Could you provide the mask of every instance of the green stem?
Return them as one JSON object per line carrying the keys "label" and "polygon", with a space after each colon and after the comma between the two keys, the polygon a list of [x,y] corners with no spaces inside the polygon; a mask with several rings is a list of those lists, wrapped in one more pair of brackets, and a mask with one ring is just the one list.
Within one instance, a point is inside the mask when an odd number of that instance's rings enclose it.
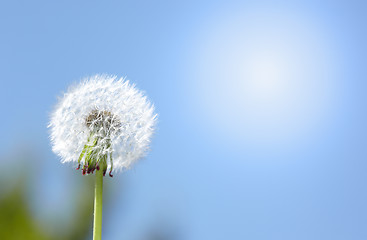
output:
{"label": "green stem", "polygon": [[103,172],[102,167],[101,165],[101,169],[96,171],[95,193],[94,212],[94,221],[93,236],[93,240],[101,240],[102,226],[102,212],[103,184]]}

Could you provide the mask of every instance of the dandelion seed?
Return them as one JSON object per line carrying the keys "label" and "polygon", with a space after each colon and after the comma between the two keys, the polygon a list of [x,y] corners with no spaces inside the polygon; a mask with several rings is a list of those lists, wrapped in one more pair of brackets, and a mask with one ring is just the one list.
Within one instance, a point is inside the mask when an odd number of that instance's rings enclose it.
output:
{"label": "dandelion seed", "polygon": [[60,100],[52,114],[49,126],[51,129],[51,139],[53,147],[53,151],[60,156],[63,162],[76,162],[77,170],[81,169],[83,175],[87,174],[91,174],[96,170],[102,169],[104,176],[109,169],[109,176],[113,176],[111,171],[117,171],[129,168],[135,161],[145,156],[146,153],[149,148],[150,140],[153,133],[157,115],[154,112],[154,107],[147,99],[142,92],[135,88],[129,81],[112,76],[100,75],[96,75],[85,79],[79,84],[72,87],[64,95]]}

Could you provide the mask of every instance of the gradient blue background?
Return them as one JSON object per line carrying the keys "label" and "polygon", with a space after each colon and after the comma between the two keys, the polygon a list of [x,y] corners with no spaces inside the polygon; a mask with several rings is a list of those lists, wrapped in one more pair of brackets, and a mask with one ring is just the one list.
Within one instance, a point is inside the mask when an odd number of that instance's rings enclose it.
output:
{"label": "gradient blue background", "polygon": [[[130,170],[104,182],[110,190],[110,200],[105,208],[103,232],[104,239],[139,239],[151,228],[160,228],[181,239],[237,239],[322,240],[329,239],[360,240],[367,239],[367,150],[366,40],[367,5],[364,1],[106,1],[0,1],[0,92],[1,120],[0,156],[3,174],[25,167],[37,172],[29,196],[35,216],[45,223],[51,215],[66,223],[72,214],[71,194],[77,194],[79,174],[69,166],[62,165],[51,150],[47,127],[49,116],[57,99],[68,86],[86,76],[98,73],[107,73],[125,76],[146,92],[154,104],[159,115],[159,124],[149,155]],[[309,85],[302,100],[324,95],[324,90],[332,93],[319,112],[314,110],[321,104],[319,98],[305,106],[314,116],[310,125],[307,120],[297,122],[291,132],[287,126],[292,109],[286,109],[285,116],[274,113],[280,124],[274,125],[265,118],[258,122],[246,122],[247,117],[256,112],[237,103],[232,104],[230,96],[232,89],[241,97],[235,82],[244,80],[236,72],[229,74],[216,63],[207,65],[205,59],[225,59],[229,67],[234,66],[241,57],[231,59],[220,55],[242,46],[241,42],[229,48],[228,44],[239,35],[246,39],[249,33],[240,26],[248,16],[251,21],[243,24],[259,31],[268,23],[276,22],[274,30],[264,43],[279,35],[280,39],[291,39],[293,28],[286,25],[291,22],[307,24],[306,30],[299,28],[295,34],[303,34],[308,37],[297,40],[298,50],[311,46],[309,40],[314,38],[317,46],[328,46],[327,53],[319,49],[308,52],[307,63],[322,61],[327,65],[303,66],[305,72],[326,70],[328,75],[320,78],[324,85],[319,92],[317,84]],[[4,159],[26,149],[36,155],[38,161],[18,164]],[[261,105],[256,97],[250,106],[271,110],[271,105]],[[224,50],[216,54],[204,55],[216,48],[221,49],[221,42]],[[259,137],[253,129],[266,129]],[[224,41],[217,41],[220,34],[225,34]],[[288,99],[296,103],[300,99],[295,96]],[[292,92],[292,85],[285,87],[288,93]],[[225,76],[211,80],[210,76]],[[306,79],[293,79],[302,83]],[[307,111],[299,116],[309,115]],[[307,130],[297,131],[306,126]],[[35,169],[28,167],[35,164]]]}

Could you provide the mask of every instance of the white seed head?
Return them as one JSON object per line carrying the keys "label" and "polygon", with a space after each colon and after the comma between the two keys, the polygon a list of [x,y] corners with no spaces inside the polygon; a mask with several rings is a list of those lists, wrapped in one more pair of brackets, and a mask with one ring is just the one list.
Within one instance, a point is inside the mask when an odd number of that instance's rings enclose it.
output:
{"label": "white seed head", "polygon": [[59,101],[51,116],[51,120],[49,126],[51,130],[51,140],[54,152],[60,156],[63,162],[74,162],[84,165],[83,174],[87,173],[93,173],[95,168],[99,169],[99,165],[104,163],[103,170],[109,169],[120,170],[128,168],[137,160],[144,157],[149,148],[150,140],[152,136],[157,116],[154,112],[154,107],[144,95],[144,94],[127,81],[123,79],[119,79],[115,76],[97,75],[84,79],[81,83],[70,88]]}

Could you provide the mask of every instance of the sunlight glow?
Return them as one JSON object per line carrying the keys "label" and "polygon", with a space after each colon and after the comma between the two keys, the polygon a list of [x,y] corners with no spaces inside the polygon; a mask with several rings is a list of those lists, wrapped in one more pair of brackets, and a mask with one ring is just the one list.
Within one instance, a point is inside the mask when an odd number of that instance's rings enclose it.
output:
{"label": "sunlight glow", "polygon": [[334,74],[333,69],[333,61],[331,56],[327,37],[317,25],[305,21],[301,17],[287,14],[282,12],[252,12],[238,17],[232,15],[223,17],[208,24],[201,32],[198,44],[195,48],[193,59],[193,89],[197,110],[201,116],[211,121],[204,121],[208,127],[229,137],[247,140],[251,142],[284,143],[300,137],[311,130],[315,130],[328,117],[333,101],[334,86],[332,82]]}

